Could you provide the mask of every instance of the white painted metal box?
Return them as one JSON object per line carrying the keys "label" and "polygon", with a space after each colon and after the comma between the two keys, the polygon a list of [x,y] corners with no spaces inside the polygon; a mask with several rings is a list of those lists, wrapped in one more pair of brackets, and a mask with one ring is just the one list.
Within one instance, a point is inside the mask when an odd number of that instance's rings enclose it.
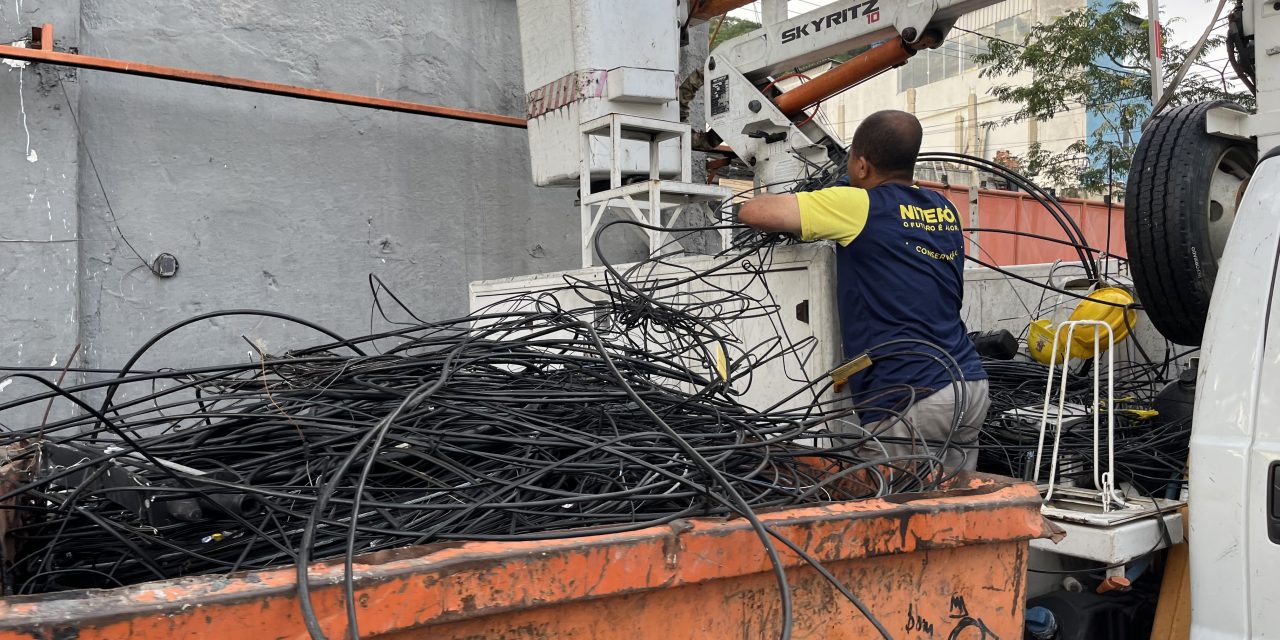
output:
{"label": "white painted metal box", "polygon": [[[582,124],[613,112],[679,123],[676,74],[679,68],[679,24],[677,0],[518,0],[531,163],[535,185],[576,185],[580,171],[579,129]],[[648,141],[630,140],[623,143],[620,156],[624,174],[649,174]],[[610,152],[608,139],[592,139],[589,159],[592,176],[608,177]],[[664,178],[679,174],[680,156],[677,141],[662,144],[659,162]]]}

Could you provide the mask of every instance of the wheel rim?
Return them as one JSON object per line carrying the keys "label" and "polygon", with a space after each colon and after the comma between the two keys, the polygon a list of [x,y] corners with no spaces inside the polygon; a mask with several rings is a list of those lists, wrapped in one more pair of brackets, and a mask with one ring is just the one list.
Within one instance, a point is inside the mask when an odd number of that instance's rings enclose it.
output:
{"label": "wheel rim", "polygon": [[1224,151],[1219,158],[1210,177],[1209,194],[1206,210],[1207,226],[1212,254],[1215,260],[1221,259],[1232,226],[1237,213],[1238,205],[1251,173],[1253,162],[1247,150],[1234,146]]}

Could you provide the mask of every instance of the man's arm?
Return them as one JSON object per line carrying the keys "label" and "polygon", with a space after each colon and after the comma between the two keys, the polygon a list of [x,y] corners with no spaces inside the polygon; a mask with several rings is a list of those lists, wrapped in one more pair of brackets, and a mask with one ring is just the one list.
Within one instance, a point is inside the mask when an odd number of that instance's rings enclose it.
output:
{"label": "man's arm", "polygon": [[868,192],[860,188],[846,187],[834,187],[825,189],[797,194],[761,194],[741,206],[738,221],[763,231],[792,233],[804,241],[833,240],[845,247],[861,233],[867,222],[870,204]]}
{"label": "man's arm", "polygon": [[799,203],[796,194],[762,194],[756,196],[742,205],[738,214],[738,220],[742,223],[760,230],[770,232],[782,232],[800,235],[802,229]]}

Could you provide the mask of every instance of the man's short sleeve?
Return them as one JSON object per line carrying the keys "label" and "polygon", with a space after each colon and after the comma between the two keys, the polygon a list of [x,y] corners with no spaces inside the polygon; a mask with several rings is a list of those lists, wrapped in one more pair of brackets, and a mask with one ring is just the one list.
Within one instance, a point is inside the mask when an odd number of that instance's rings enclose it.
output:
{"label": "man's short sleeve", "polygon": [[816,191],[797,193],[801,225],[801,239],[805,241],[824,240],[833,240],[845,247],[858,236],[866,225],[869,211],[869,197],[866,190],[853,187],[834,187]]}

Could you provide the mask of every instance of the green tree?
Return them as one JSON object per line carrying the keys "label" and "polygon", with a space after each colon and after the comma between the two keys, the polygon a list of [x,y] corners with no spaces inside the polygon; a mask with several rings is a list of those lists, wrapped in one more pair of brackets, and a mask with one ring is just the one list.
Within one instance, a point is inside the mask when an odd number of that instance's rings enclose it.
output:
{"label": "green tree", "polygon": [[714,37],[710,44],[710,48],[713,49],[722,43],[736,37],[750,32],[760,28],[761,24],[752,21],[732,17],[725,15],[722,23],[716,26],[716,22],[712,22],[712,31]]}
{"label": "green tree", "polygon": [[[1126,177],[1141,129],[1151,111],[1147,24],[1136,16],[1137,6],[1130,2],[1118,2],[1105,9],[1084,8],[1071,11],[1049,24],[1036,24],[1020,43],[987,38],[987,51],[973,56],[984,77],[1009,79],[1014,75],[1030,73],[1030,81],[996,85],[991,94],[1002,101],[1017,105],[1019,111],[996,124],[1033,120],[1046,121],[1060,113],[1083,106],[1101,118],[1101,125],[1086,139],[1076,141],[1061,152],[1052,152],[1037,143],[1016,159],[1027,173],[1063,187],[1078,187],[1089,192],[1103,192]],[[1212,37],[1193,62],[1193,67],[1177,88],[1169,106],[1222,98],[1251,106],[1253,96],[1235,87],[1227,74],[1225,60],[1219,68],[1211,65],[1206,57],[1223,42],[1221,37]],[[1186,48],[1165,44],[1162,58],[1169,78],[1188,56]],[[1170,43],[1171,31],[1163,29],[1163,42]]]}

